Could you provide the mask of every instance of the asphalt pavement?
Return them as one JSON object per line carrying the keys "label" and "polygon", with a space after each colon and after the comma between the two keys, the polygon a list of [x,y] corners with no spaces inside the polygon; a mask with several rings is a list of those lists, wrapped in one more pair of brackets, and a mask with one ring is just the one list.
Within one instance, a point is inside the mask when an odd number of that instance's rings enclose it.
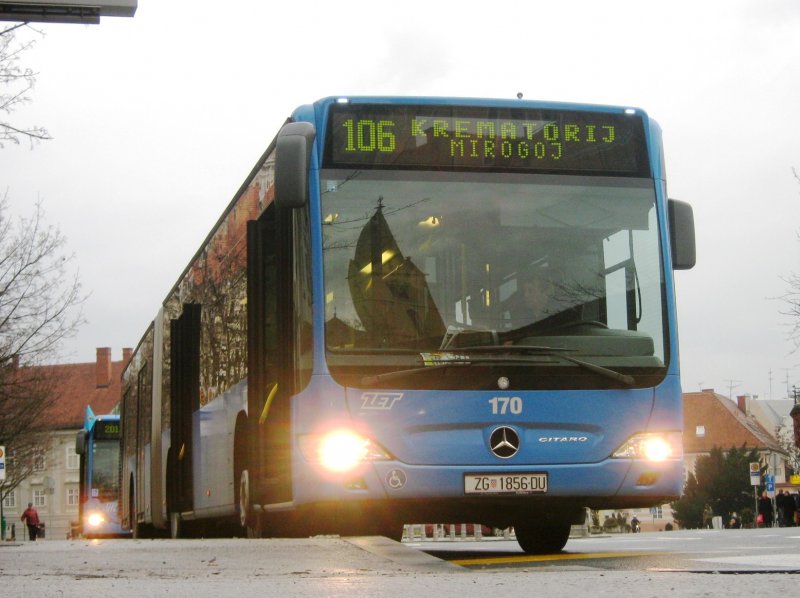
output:
{"label": "asphalt pavement", "polygon": [[[522,563],[512,568],[472,569],[438,559],[413,546],[378,537],[360,538],[317,537],[304,539],[112,540],[48,540],[37,542],[4,543],[0,549],[0,590],[7,596],[180,596],[195,598],[230,596],[322,596],[355,598],[378,596],[488,596],[560,596],[565,595],[618,596],[694,596],[795,595],[800,584],[800,574],[755,568],[724,574],[709,568],[704,571],[607,570],[579,560],[556,567]],[[568,544],[567,550],[580,552],[580,545],[595,550],[605,545],[602,539],[594,539],[595,545]],[[784,539],[800,543],[800,533]],[[671,541],[680,542],[680,535],[674,534]]]}

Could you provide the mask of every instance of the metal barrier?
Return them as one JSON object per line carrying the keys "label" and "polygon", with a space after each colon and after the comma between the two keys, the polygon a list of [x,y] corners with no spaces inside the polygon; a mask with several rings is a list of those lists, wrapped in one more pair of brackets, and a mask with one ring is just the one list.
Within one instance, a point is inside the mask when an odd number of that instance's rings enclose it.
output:
{"label": "metal barrier", "polygon": [[[513,526],[503,529],[489,528],[480,524],[464,523],[460,524],[405,524],[403,533],[402,540],[411,542],[422,541],[445,541],[468,540],[481,541],[487,538],[509,540],[516,540]],[[584,524],[572,526],[570,533],[571,538],[589,537],[590,533],[589,527]]]}
{"label": "metal barrier", "polygon": [[403,541],[462,541],[466,540],[483,541],[487,536],[492,538],[499,537],[507,540],[515,538],[512,527],[504,530],[499,530],[472,523],[463,523],[459,524],[405,524],[403,534]]}

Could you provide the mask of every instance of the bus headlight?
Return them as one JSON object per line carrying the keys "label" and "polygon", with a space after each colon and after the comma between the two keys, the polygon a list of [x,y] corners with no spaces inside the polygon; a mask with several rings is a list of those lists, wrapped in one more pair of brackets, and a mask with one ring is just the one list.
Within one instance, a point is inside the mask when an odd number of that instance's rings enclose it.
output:
{"label": "bus headlight", "polygon": [[680,432],[670,432],[668,433],[643,433],[632,436],[612,454],[612,458],[640,459],[655,462],[661,462],[672,459],[682,459],[682,438]]}
{"label": "bus headlight", "polygon": [[305,458],[309,461],[318,463],[328,471],[340,473],[351,471],[365,461],[386,460],[392,458],[386,451],[368,438],[351,430],[341,429],[321,435],[306,435],[300,437],[300,448]]}
{"label": "bus headlight", "polygon": [[105,518],[103,514],[97,512],[93,512],[87,516],[87,521],[88,525],[92,527],[97,527],[105,522]]}

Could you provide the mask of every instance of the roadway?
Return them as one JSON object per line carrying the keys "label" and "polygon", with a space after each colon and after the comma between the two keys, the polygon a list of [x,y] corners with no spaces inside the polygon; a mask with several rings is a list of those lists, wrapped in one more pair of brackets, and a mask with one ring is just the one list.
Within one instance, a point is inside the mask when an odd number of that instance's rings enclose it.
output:
{"label": "roadway", "polygon": [[603,536],[570,540],[562,554],[539,556],[523,555],[514,542],[494,539],[477,542],[473,540],[394,542],[384,538],[232,539],[180,540],[49,540],[0,544],[0,589],[7,596],[112,596],[116,597],[166,595],[196,598],[228,596],[323,596],[355,598],[381,596],[405,596],[417,598],[428,595],[484,596],[578,595],[605,596],[686,596],[779,594],[795,596],[800,585],[800,529],[684,531]]}
{"label": "roadway", "polygon": [[609,571],[614,570],[664,572],[760,573],[774,572],[800,574],[800,528],[775,528],[754,530],[694,530],[632,534],[613,534],[580,538],[571,538],[561,553],[549,555],[525,555],[514,541],[491,538],[478,542],[468,539],[405,542],[408,546],[462,567],[476,570],[517,568],[538,569],[548,568],[552,569],[582,567]]}

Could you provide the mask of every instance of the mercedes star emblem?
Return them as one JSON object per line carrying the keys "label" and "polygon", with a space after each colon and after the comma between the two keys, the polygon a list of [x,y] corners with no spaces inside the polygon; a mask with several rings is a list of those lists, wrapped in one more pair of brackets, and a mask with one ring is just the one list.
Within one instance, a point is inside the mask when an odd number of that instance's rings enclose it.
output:
{"label": "mercedes star emblem", "polygon": [[517,432],[512,428],[503,426],[497,428],[491,433],[489,441],[489,447],[496,456],[505,459],[512,457],[517,453],[520,447],[520,438]]}

